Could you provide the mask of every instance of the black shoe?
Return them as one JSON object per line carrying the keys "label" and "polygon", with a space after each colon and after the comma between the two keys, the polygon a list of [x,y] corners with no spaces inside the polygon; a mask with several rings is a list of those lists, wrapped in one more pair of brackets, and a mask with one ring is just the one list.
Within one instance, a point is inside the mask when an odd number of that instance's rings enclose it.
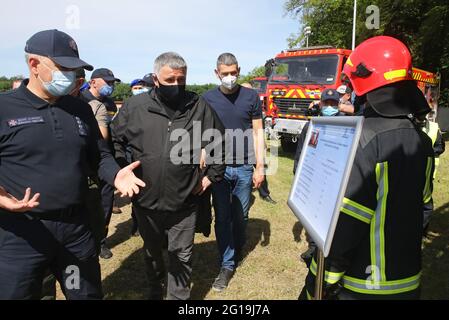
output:
{"label": "black shoe", "polygon": [[134,237],[139,237],[140,235],[140,231],[139,233],[138,227],[137,225],[133,225],[132,229],[131,230],[131,236]]}
{"label": "black shoe", "polygon": [[262,198],[262,200],[269,203],[274,205],[278,203],[270,197],[272,196],[267,195],[269,196],[267,196]]}
{"label": "black shoe", "polygon": [[122,214],[122,211],[119,207],[115,206],[112,208],[112,213],[115,214]]}
{"label": "black shoe", "polygon": [[230,281],[234,274],[234,271],[226,268],[221,268],[219,275],[218,275],[213,284],[212,288],[214,291],[221,292],[226,289]]}
{"label": "black shoe", "polygon": [[111,250],[104,245],[101,246],[100,258],[104,259],[108,259],[112,258],[113,254],[112,254]]}
{"label": "black shoe", "polygon": [[139,230],[135,230],[137,231],[131,232],[131,236],[134,237],[139,237],[140,235],[140,234]]}

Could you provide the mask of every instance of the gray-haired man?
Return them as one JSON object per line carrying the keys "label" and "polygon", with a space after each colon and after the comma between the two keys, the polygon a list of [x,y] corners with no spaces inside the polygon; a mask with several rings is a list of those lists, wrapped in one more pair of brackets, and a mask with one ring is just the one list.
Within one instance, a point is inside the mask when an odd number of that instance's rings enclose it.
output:
{"label": "gray-haired man", "polygon": [[[147,274],[150,284],[149,299],[163,299],[162,283],[165,277],[165,269],[162,254],[166,231],[168,235],[168,280],[167,299],[190,299],[191,261],[199,196],[214,182],[222,181],[224,173],[224,164],[209,165],[202,171],[199,166],[201,151],[209,142],[200,140],[207,129],[217,129],[220,136],[224,131],[220,122],[212,109],[204,100],[193,93],[185,91],[187,66],[183,58],[175,53],[169,52],[161,55],[155,60],[154,67],[155,90],[132,97],[126,102],[112,123],[112,134],[117,160],[126,164],[126,145],[130,146],[132,159],[141,159],[142,166],[138,176],[148,183],[139,196],[133,199],[140,233],[143,238],[147,265]],[[180,145],[182,155],[179,159]]]}

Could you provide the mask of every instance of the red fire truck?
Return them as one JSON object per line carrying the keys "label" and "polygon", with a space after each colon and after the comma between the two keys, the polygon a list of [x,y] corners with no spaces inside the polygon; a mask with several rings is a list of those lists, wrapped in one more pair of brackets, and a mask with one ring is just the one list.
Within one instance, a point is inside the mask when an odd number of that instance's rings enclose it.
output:
{"label": "red fire truck", "polygon": [[[293,151],[296,147],[297,137],[306,123],[310,118],[308,111],[311,102],[320,99],[321,92],[325,89],[330,88],[337,89],[342,83],[342,73],[343,67],[351,53],[351,50],[334,48],[330,46],[321,46],[283,51],[267,63],[266,67],[269,78],[267,89],[266,127],[270,129],[270,136],[280,139],[284,151]],[[439,90],[439,76],[416,68],[414,75],[416,80],[436,112]]]}

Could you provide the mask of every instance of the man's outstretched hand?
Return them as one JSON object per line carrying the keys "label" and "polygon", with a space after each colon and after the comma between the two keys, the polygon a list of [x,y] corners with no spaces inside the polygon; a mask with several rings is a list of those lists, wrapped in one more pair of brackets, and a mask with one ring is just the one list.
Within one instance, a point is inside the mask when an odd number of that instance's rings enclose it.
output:
{"label": "man's outstretched hand", "polygon": [[21,200],[16,199],[15,197],[5,191],[7,190],[0,186],[0,207],[10,212],[17,213],[24,213],[30,211],[40,205],[38,201],[41,194],[38,193],[31,197],[31,189],[27,188],[25,192],[24,198]]}
{"label": "man's outstretched hand", "polygon": [[139,167],[141,163],[138,161],[133,163],[119,171],[115,179],[114,184],[117,190],[121,193],[121,197],[132,197],[135,195],[139,194],[140,187],[144,187],[147,185],[143,181],[139,179],[134,175],[133,170]]}

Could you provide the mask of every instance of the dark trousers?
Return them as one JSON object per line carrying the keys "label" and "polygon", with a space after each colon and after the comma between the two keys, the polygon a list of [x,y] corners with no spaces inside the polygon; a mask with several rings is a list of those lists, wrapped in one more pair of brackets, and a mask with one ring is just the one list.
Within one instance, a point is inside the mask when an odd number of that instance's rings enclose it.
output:
{"label": "dark trousers", "polygon": [[105,245],[107,236],[108,234],[108,229],[110,221],[112,216],[112,212],[114,199],[114,194],[115,188],[107,183],[103,181],[100,181],[101,195],[101,201],[103,209],[104,214],[105,228],[105,233],[103,238],[101,242],[101,245]]}
{"label": "dark trousers", "polygon": [[258,190],[260,197],[265,198],[269,196],[270,196],[270,192],[268,186],[267,176],[265,176],[265,178]]}
{"label": "dark trousers", "polygon": [[163,259],[163,250],[166,234],[168,237],[168,263],[167,300],[188,300],[190,297],[190,290],[192,267],[192,257],[197,211],[196,207],[191,209],[178,212],[163,212],[148,210],[135,206],[135,210],[138,221],[139,230],[144,242],[146,268],[149,285],[149,299],[155,300],[159,300],[163,299],[163,283],[166,275],[166,271]]}
{"label": "dark trousers", "polygon": [[132,205],[131,215],[132,219],[132,232],[136,232],[138,229],[138,222],[136,214],[136,208],[135,210],[134,205]]}
{"label": "dark trousers", "polygon": [[48,275],[48,270],[55,275],[60,284],[67,299],[79,300],[90,299],[102,299],[101,276],[99,263],[94,239],[82,215],[86,211],[81,209],[72,216],[50,220],[38,218],[31,214],[12,214],[0,213],[0,300],[21,299],[41,299],[43,278]]}

